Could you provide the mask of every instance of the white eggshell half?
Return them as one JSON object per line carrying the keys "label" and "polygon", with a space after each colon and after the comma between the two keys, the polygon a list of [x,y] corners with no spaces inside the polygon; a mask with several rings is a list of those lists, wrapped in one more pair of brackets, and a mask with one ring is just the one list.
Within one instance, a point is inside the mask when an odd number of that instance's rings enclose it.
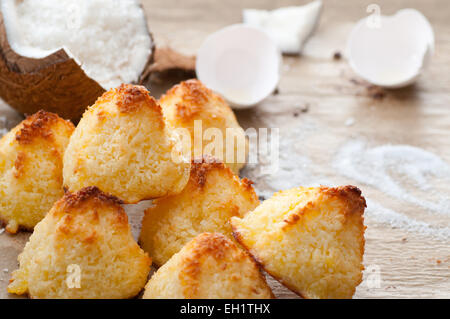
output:
{"label": "white eggshell half", "polygon": [[389,88],[404,87],[414,82],[429,62],[434,50],[434,35],[432,27],[423,14],[414,9],[402,9],[392,16],[379,16],[379,23],[374,23],[374,16],[369,16],[359,21],[351,32],[348,43],[349,62],[354,72],[369,82],[376,85]]}
{"label": "white eggshell half", "polygon": [[208,87],[220,94],[235,108],[247,108],[257,104],[271,94],[275,89],[279,80],[280,74],[281,54],[274,40],[263,31],[252,27],[236,24],[224,28],[208,36],[199,49],[196,61],[196,69],[197,77]]}

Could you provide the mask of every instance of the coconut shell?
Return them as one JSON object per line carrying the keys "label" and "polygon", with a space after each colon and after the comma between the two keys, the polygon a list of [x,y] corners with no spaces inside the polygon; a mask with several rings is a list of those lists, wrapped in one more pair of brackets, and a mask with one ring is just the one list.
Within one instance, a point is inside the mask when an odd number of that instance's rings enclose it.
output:
{"label": "coconut shell", "polygon": [[[26,114],[32,114],[42,109],[55,113],[66,119],[70,119],[77,123],[86,108],[94,103],[105,91],[96,81],[88,76],[74,59],[70,57],[63,48],[44,58],[37,59],[22,56],[13,51],[8,41],[2,13],[0,10],[0,97],[11,106],[20,112]],[[170,48],[155,48],[153,36],[147,25],[147,31],[150,37],[152,45],[150,49],[150,53],[145,66],[137,82],[139,84],[144,85],[153,73],[161,74],[167,71],[182,71],[190,76],[183,78],[191,78],[195,73],[195,56],[186,56]],[[146,16],[144,10],[144,18],[148,21]]]}
{"label": "coconut shell", "polygon": [[86,75],[77,62],[68,55],[63,48],[46,57],[39,59],[30,58],[19,55],[12,50],[8,41],[2,13],[0,11],[0,97],[12,107],[25,114],[32,114],[42,109],[59,114],[63,118],[72,120],[76,122],[80,118],[87,106],[91,105],[105,91],[98,83]]}
{"label": "coconut shell", "polygon": [[149,30],[147,15],[143,6],[140,3],[140,7],[143,11],[145,20],[146,20],[147,24],[147,31],[151,41],[151,52],[148,58],[145,66],[139,78],[137,83],[141,85],[145,85],[145,84],[148,80],[150,76],[152,71],[151,70],[152,66],[155,62],[155,52],[156,48],[154,39],[153,35]]}

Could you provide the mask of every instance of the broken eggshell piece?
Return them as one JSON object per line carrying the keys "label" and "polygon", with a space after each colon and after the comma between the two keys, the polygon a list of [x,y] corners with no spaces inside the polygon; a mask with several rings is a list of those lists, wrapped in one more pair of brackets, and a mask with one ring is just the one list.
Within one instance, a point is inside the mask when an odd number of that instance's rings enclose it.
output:
{"label": "broken eggshell piece", "polygon": [[350,34],[348,45],[349,63],[355,73],[372,84],[388,88],[404,87],[414,82],[422,71],[428,65],[434,50],[434,34],[430,24],[423,14],[414,9],[402,9],[392,16],[369,16],[359,21]]}
{"label": "broken eggshell piece", "polygon": [[208,36],[199,49],[196,62],[196,72],[199,79],[208,87],[220,94],[235,108],[248,108],[262,101],[274,91],[279,80],[280,74],[281,55],[274,40],[261,30],[240,24],[235,24],[220,30]]}
{"label": "broken eggshell piece", "polygon": [[243,9],[243,21],[245,25],[256,27],[268,33],[276,42],[282,52],[288,54],[299,54],[302,49],[304,44],[314,31],[318,23],[320,17],[322,6],[322,1],[317,0],[302,6],[292,6],[279,8],[271,11],[255,9]]}

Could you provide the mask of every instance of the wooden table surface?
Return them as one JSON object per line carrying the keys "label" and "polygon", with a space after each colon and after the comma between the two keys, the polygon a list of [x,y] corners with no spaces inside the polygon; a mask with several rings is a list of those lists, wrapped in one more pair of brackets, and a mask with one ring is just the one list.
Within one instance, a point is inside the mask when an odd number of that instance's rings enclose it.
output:
{"label": "wooden table surface", "polygon": [[[431,65],[413,86],[398,90],[382,91],[383,98],[374,98],[373,91],[352,72],[345,59],[338,60],[332,59],[335,52],[345,53],[345,42],[349,31],[356,21],[366,15],[366,7],[371,1],[348,0],[344,1],[325,1],[319,26],[300,57],[284,57],[279,91],[254,108],[235,112],[243,128],[280,128],[280,170],[272,175],[261,175],[255,166],[248,166],[241,174],[254,180],[257,191],[266,196],[275,190],[274,185],[280,188],[323,183],[357,185],[369,201],[366,217],[365,279],[357,289],[355,298],[371,298],[450,297],[450,242],[448,237],[437,238],[420,231],[409,231],[401,225],[393,225],[382,215],[386,210],[415,221],[425,223],[430,227],[448,232],[450,225],[450,211],[436,212],[387,193],[383,185],[371,185],[370,181],[354,180],[343,175],[335,164],[336,155],[347,142],[361,140],[373,147],[386,144],[404,144],[421,148],[436,155],[448,164],[450,160],[450,13],[447,0],[404,0],[377,1],[383,14],[392,14],[401,8],[412,7],[418,9],[429,19],[435,31],[436,49]],[[273,9],[280,6],[306,3],[307,1],[235,0],[220,1],[202,0],[144,0],[143,3],[157,46],[170,46],[185,53],[193,54],[207,35],[227,25],[240,22],[242,8],[258,8]],[[4,292],[11,271],[17,267],[15,259],[29,234],[24,233],[14,236],[0,234],[0,297],[12,297]],[[426,176],[434,189],[424,191],[411,184],[404,187],[417,198],[425,200],[437,192],[446,201],[450,196],[450,179],[436,179]],[[0,116],[7,114],[9,128],[21,118],[5,105],[0,105]],[[271,279],[277,297],[295,297]],[[140,208],[129,208],[131,216],[140,216]],[[149,82],[149,89],[157,96],[160,89]],[[379,273],[380,285],[373,284],[374,275]],[[293,162],[302,167],[283,167]],[[288,170],[296,170],[298,175],[290,175]],[[140,221],[135,218],[135,231]]]}

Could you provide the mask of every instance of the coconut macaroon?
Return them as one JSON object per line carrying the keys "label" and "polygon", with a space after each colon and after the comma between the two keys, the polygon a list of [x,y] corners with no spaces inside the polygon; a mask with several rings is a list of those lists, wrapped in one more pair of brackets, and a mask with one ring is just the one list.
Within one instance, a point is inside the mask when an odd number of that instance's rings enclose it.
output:
{"label": "coconut macaroon", "polygon": [[268,299],[274,297],[261,272],[254,260],[245,252],[236,246],[233,242],[223,235],[218,233],[202,233],[188,243],[151,277],[145,288],[143,299],[157,299],[161,298],[180,299]]}
{"label": "coconut macaroon", "polygon": [[119,87],[109,91],[99,98],[96,103],[85,112],[69,142],[64,158],[64,185],[72,192],[88,186],[97,186],[103,191],[118,197],[127,203],[135,203],[145,199],[150,199],[160,197],[179,192],[183,189],[189,179],[190,161],[183,158],[181,142],[173,132],[166,127],[161,109],[155,100],[144,87],[124,84]]}
{"label": "coconut macaroon", "polygon": [[0,219],[7,223],[6,230],[11,233],[16,233],[19,227],[30,231],[42,219],[56,201],[64,195],[62,174],[63,156],[74,127],[72,123],[62,119],[55,114],[44,111],[40,111],[28,117],[0,139]]}
{"label": "coconut macaroon", "polygon": [[[175,128],[185,128],[189,131],[191,138],[191,146],[192,158],[199,158],[204,154],[211,155],[222,160],[237,174],[245,164],[248,148],[248,143],[244,131],[240,126],[232,110],[226,102],[219,96],[206,87],[199,80],[192,79],[176,85],[167,92],[159,100],[168,124]],[[227,136],[227,127],[228,129],[228,139]],[[229,154],[227,158],[227,149]]]}
{"label": "coconut macaroon", "polygon": [[321,187],[317,188],[296,188],[277,193],[243,218],[233,217],[231,221],[235,237],[254,257],[264,268],[269,273],[290,289],[305,298],[351,298],[362,279],[365,227],[363,221],[363,215],[366,204],[359,189],[353,186],[345,186],[334,188]]}
{"label": "coconut macaroon", "polygon": [[13,272],[8,292],[18,294],[28,293],[31,298],[128,298],[136,296],[145,285],[149,271],[151,260],[133,239],[128,221],[127,215],[121,205],[121,201],[114,197],[103,193],[97,187],[87,187],[76,193],[68,193],[54,205],[52,209],[36,227],[24,249],[18,258],[20,265],[19,269]]}
{"label": "coconut macaroon", "polygon": [[148,252],[157,265],[163,265],[170,257],[181,249],[184,245],[198,234],[205,232],[217,232],[222,233],[232,238],[230,226],[228,222],[232,216],[242,217],[257,206],[259,202],[250,181],[245,178],[241,181],[230,169],[221,162],[211,157],[204,157],[199,163],[193,160],[189,182],[180,194],[154,200],[153,205],[145,211],[140,238],[140,243],[144,250]]}

